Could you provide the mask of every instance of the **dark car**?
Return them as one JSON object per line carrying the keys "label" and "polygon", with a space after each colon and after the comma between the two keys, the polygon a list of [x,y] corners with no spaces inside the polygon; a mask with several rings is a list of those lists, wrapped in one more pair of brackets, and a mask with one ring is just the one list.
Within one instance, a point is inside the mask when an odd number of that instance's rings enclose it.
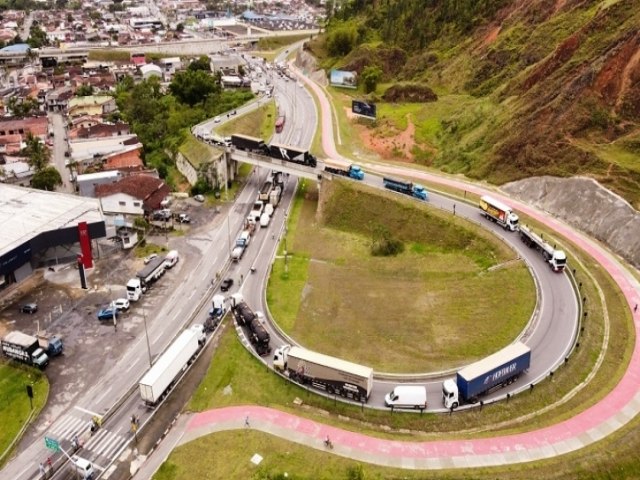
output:
{"label": "dark car", "polygon": [[221,286],[220,288],[222,292],[225,292],[229,290],[233,284],[234,283],[233,279],[229,278],[222,280]]}
{"label": "dark car", "polygon": [[102,321],[105,320],[112,320],[114,316],[114,311],[116,319],[119,315],[119,311],[115,307],[109,306],[99,310],[97,314],[98,319]]}
{"label": "dark car", "polygon": [[37,312],[38,308],[37,304],[35,303],[27,303],[29,304],[25,304],[20,307],[20,311],[23,313],[33,314]]}

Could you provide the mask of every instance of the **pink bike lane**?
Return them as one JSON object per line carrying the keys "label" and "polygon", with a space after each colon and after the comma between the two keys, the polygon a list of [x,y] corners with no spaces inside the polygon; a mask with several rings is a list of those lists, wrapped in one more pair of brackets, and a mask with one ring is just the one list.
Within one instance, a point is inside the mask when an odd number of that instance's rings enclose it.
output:
{"label": "pink bike lane", "polygon": [[[333,453],[358,460],[379,465],[417,469],[462,468],[499,465],[544,459],[580,449],[605,437],[623,426],[640,412],[640,323],[636,315],[634,322],[636,333],[636,344],[626,375],[602,401],[579,414],[558,424],[525,433],[467,440],[412,442],[379,439],[339,429],[273,409],[254,406],[231,407],[213,410],[194,415],[187,426],[181,444],[214,431],[242,428],[258,429],[313,448],[324,449],[323,440],[328,434],[334,445]],[[522,212],[546,224],[571,240],[600,263],[620,287],[631,309],[640,302],[638,282],[607,252],[594,242],[569,228],[564,224],[539,212],[524,204],[503,197],[492,191],[492,195],[509,202]],[[350,163],[336,152],[333,136],[331,108],[322,89],[315,84],[303,78],[320,100],[322,128],[322,141],[325,152],[333,159]],[[490,193],[474,185],[444,177],[400,168],[375,165],[375,170],[381,173],[405,174],[479,194]],[[244,425],[248,417],[250,426]]]}

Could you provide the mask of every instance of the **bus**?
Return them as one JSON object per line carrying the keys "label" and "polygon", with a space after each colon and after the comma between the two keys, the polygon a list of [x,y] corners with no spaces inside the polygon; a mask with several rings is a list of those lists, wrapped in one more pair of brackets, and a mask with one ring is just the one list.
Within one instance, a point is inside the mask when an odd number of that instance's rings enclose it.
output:
{"label": "bus", "polygon": [[275,129],[276,133],[281,133],[283,130],[285,123],[285,116],[281,116],[277,118],[275,125]]}

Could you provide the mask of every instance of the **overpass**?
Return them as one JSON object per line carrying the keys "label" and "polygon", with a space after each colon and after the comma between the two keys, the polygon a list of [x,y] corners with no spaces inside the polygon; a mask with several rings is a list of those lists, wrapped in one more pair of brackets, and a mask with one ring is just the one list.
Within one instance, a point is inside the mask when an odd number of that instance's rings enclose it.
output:
{"label": "overpass", "polygon": [[315,168],[308,167],[299,164],[239,150],[232,147],[226,150],[226,155],[228,160],[232,160],[238,162],[247,163],[255,166],[262,167],[279,171],[299,177],[306,178],[315,181],[319,181],[324,170],[324,162],[319,161]]}

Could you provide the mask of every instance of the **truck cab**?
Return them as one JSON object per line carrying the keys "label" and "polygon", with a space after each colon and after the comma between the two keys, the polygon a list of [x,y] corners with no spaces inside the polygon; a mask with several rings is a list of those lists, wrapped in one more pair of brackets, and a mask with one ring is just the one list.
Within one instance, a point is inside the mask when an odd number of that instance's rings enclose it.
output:
{"label": "truck cab", "polygon": [[49,357],[42,348],[37,348],[31,355],[32,364],[36,366],[42,370],[48,365],[49,361]]}
{"label": "truck cab", "polygon": [[422,185],[416,184],[413,187],[413,196],[422,200],[427,201],[428,201],[428,193],[426,189]]}
{"label": "truck cab", "polygon": [[79,475],[82,480],[92,480],[94,477],[94,471],[93,464],[89,461],[81,457],[75,455],[71,457],[71,459],[74,465],[76,471]]}
{"label": "truck cab", "polygon": [[287,353],[290,347],[291,346],[285,345],[284,346],[277,348],[274,353],[273,361],[273,365],[274,369],[283,371],[286,367],[287,361]]}
{"label": "truck cab", "polygon": [[448,379],[443,382],[442,391],[443,389],[443,404],[445,408],[450,409],[456,409],[459,405],[459,392],[458,387],[456,383],[453,379]]}
{"label": "truck cab", "polygon": [[128,300],[133,301],[138,301],[143,293],[141,284],[140,280],[136,278],[131,278],[128,282],[126,286]]}
{"label": "truck cab", "polygon": [[352,164],[349,168],[348,172],[350,177],[357,180],[363,180],[364,176],[364,172],[359,165]]}

